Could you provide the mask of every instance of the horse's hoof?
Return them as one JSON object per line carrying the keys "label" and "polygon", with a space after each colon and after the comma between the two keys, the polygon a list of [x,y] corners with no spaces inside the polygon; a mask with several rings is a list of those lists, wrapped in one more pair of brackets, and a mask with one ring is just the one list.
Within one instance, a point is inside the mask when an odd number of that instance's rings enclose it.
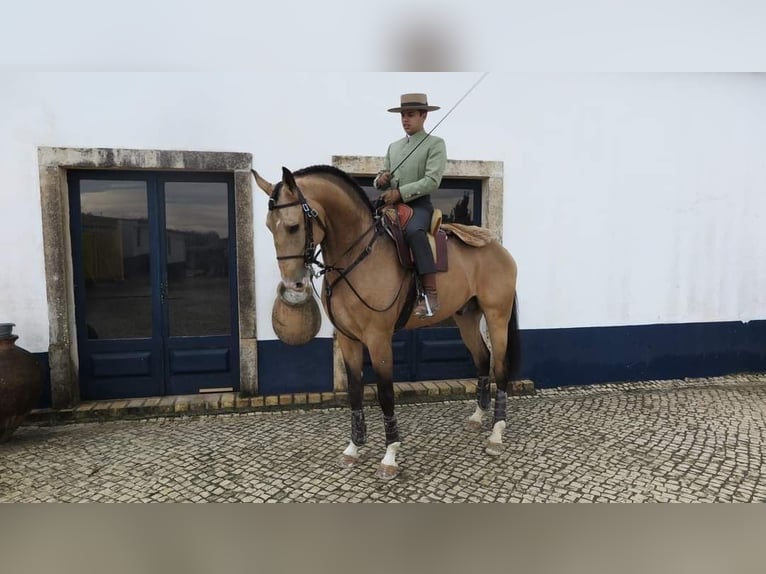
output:
{"label": "horse's hoof", "polygon": [[386,481],[390,480],[398,476],[399,472],[399,467],[390,465],[380,464],[376,472],[376,478]]}
{"label": "horse's hoof", "polygon": [[359,457],[350,456],[345,454],[341,454],[337,461],[339,466],[343,468],[351,468],[357,465],[359,461]]}
{"label": "horse's hoof", "polygon": [[485,450],[486,454],[490,456],[496,457],[502,455],[505,449],[505,445],[503,443],[487,440]]}
{"label": "horse's hoof", "polygon": [[466,420],[465,428],[470,431],[481,431],[482,429],[482,423],[481,421],[477,421],[470,418]]}

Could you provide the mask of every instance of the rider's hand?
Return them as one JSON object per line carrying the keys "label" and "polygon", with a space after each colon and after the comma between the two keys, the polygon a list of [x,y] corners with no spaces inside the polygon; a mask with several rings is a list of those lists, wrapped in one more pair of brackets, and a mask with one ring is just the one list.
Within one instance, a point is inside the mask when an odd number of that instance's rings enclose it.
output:
{"label": "rider's hand", "polygon": [[377,178],[377,183],[378,187],[383,188],[389,184],[391,180],[391,172],[385,171],[380,174]]}
{"label": "rider's hand", "polygon": [[381,198],[386,205],[391,204],[397,203],[402,201],[402,198],[399,189],[394,189],[384,192],[381,196]]}

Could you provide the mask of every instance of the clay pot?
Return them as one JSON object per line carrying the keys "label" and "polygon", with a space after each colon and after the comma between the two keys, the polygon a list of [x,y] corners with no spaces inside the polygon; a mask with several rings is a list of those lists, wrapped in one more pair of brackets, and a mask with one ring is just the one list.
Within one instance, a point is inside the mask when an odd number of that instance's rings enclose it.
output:
{"label": "clay pot", "polygon": [[6,335],[0,337],[0,442],[7,440],[38,402],[42,391],[43,377],[43,372],[39,363],[32,354],[14,344],[18,337],[12,334],[13,324],[0,324],[0,332]]}
{"label": "clay pot", "polygon": [[273,304],[272,317],[273,329],[281,341],[291,345],[303,345],[315,337],[321,327],[321,315],[318,305],[309,285],[302,291],[287,290],[281,281],[277,289],[277,295]]}

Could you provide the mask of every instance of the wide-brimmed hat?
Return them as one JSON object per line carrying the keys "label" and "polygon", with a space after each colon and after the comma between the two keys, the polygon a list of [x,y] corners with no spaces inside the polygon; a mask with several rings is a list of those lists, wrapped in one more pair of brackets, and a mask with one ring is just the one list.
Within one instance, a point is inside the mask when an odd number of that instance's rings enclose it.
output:
{"label": "wide-brimmed hat", "polygon": [[428,104],[427,97],[425,93],[407,93],[400,96],[400,106],[388,109],[388,111],[397,113],[402,111],[411,109],[418,110],[433,111],[441,108],[438,106],[432,106]]}

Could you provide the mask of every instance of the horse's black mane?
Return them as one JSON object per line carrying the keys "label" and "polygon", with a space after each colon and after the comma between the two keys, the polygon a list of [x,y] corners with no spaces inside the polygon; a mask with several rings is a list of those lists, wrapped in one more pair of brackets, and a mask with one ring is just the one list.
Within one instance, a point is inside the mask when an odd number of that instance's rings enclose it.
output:
{"label": "horse's black mane", "polygon": [[[297,178],[304,175],[325,174],[337,177],[343,181],[347,186],[355,191],[359,198],[370,213],[374,212],[373,206],[362,187],[352,177],[342,170],[333,166],[327,165],[312,165],[293,172],[293,176]],[[274,185],[272,197],[277,198],[283,184],[281,181]]]}

